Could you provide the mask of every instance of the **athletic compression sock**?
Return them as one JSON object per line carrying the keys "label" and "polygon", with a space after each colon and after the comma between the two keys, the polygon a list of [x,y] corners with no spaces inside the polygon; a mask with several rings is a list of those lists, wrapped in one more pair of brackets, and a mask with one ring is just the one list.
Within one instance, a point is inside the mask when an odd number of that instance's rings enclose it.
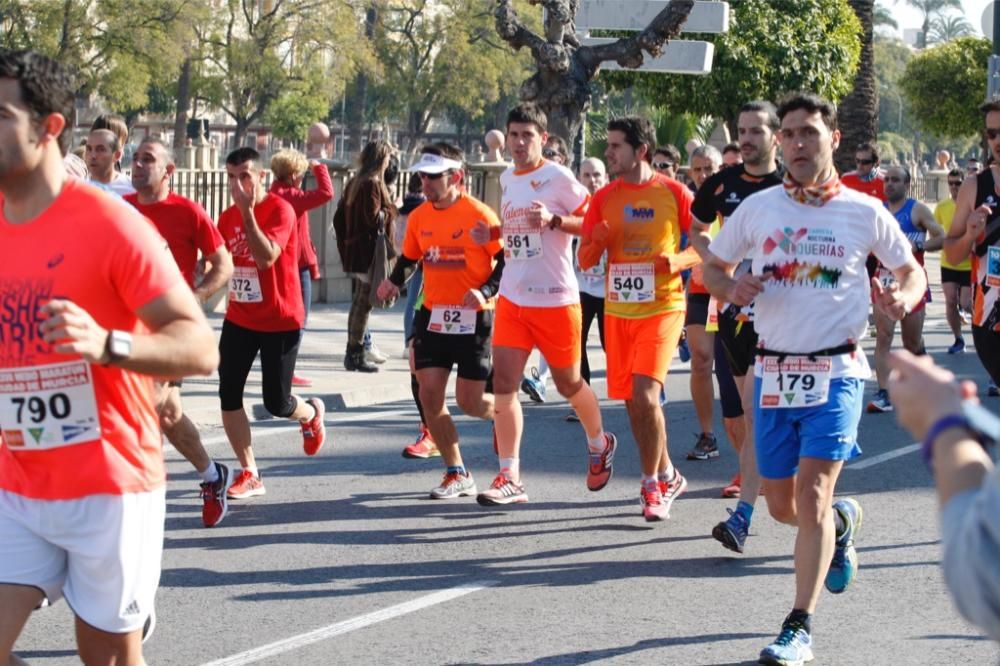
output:
{"label": "athletic compression sock", "polygon": [[520,483],[519,468],[519,458],[500,458],[499,462],[501,471],[507,470],[510,479],[517,483]]}
{"label": "athletic compression sock", "polygon": [[467,472],[465,467],[462,465],[457,466],[448,466],[446,472],[449,474],[455,473],[467,476]]}
{"label": "athletic compression sock", "polygon": [[419,383],[414,372],[410,374],[411,380],[411,392],[420,417],[421,423],[426,424],[424,416],[424,411],[419,398]]}
{"label": "athletic compression sock", "polygon": [[784,621],[783,626],[794,624],[801,626],[805,631],[811,635],[811,621],[812,615],[801,609],[793,609]]}

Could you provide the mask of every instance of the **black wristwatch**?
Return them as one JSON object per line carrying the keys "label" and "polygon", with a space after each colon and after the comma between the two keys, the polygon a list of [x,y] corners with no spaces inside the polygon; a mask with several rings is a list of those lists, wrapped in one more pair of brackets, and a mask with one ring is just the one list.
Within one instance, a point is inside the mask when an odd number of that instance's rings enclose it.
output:
{"label": "black wristwatch", "polygon": [[106,341],[105,350],[108,355],[108,361],[105,365],[116,363],[129,359],[132,354],[133,338],[132,334],[124,331],[116,330],[109,330]]}

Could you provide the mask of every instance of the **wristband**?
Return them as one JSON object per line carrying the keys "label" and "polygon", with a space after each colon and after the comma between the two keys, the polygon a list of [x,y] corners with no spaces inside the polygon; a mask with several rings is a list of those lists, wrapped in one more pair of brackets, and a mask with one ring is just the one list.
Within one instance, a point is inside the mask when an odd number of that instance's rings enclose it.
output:
{"label": "wristband", "polygon": [[931,427],[928,431],[922,443],[921,452],[923,460],[927,468],[932,471],[931,466],[933,455],[933,448],[935,440],[944,432],[950,429],[959,428],[966,430],[971,435],[973,439],[979,439],[977,434],[966,417],[960,414],[951,414],[938,419]]}

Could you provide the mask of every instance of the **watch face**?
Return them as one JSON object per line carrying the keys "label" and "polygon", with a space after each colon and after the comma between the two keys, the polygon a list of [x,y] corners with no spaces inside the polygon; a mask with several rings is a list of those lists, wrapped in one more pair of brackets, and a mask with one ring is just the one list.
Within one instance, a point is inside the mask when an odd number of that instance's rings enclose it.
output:
{"label": "watch face", "polygon": [[131,356],[132,348],[132,339],[130,334],[120,331],[112,331],[109,338],[109,352],[112,357],[116,359],[124,359]]}

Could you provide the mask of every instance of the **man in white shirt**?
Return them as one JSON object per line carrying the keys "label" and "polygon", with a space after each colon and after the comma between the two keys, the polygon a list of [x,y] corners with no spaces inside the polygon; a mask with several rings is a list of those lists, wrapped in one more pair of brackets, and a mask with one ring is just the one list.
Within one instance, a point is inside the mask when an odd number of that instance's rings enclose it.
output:
{"label": "man in white shirt", "polygon": [[85,156],[91,179],[90,183],[120,196],[136,192],[129,177],[115,170],[115,164],[121,160],[123,152],[117,136],[112,130],[98,129],[90,132],[87,139]]}

